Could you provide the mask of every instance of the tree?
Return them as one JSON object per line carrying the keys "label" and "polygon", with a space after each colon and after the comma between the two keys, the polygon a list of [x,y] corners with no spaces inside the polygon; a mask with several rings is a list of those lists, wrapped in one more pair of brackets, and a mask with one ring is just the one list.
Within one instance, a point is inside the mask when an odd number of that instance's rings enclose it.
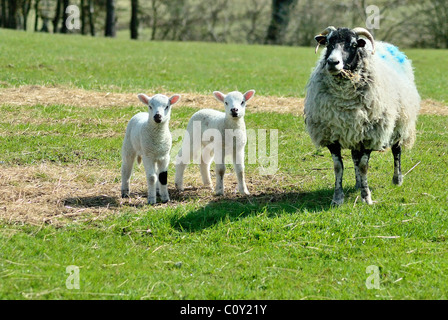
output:
{"label": "tree", "polygon": [[11,29],[17,29],[18,25],[17,20],[17,14],[18,4],[16,0],[9,0],[8,3],[8,10],[9,12],[8,23],[7,27]]}
{"label": "tree", "polygon": [[88,0],[88,4],[89,22],[91,36],[95,36],[95,26],[93,17],[94,13],[94,7],[93,0]]}
{"label": "tree", "polygon": [[6,6],[6,0],[1,0],[1,7],[2,5],[1,12],[1,26],[5,28],[9,27],[8,26],[7,13]]}
{"label": "tree", "polygon": [[57,33],[58,31],[58,25],[60,17],[61,9],[63,0],[56,0],[56,5],[55,14],[53,20],[53,33]]}
{"label": "tree", "polygon": [[114,37],[116,36],[115,15],[115,0],[107,0],[106,3],[106,17],[105,32],[105,36],[108,37]]}
{"label": "tree", "polygon": [[131,14],[130,27],[131,39],[138,39],[138,28],[139,24],[138,15],[139,6],[138,4],[138,0],[131,0]]}
{"label": "tree", "polygon": [[63,0],[63,7],[62,20],[62,24],[60,32],[66,34],[64,33],[68,33],[67,25],[66,25],[69,15],[67,12],[67,7],[70,5],[69,0]]}
{"label": "tree", "polygon": [[290,12],[293,6],[297,4],[298,0],[272,0],[272,8],[271,21],[267,31],[267,35],[265,40],[265,44],[282,44],[284,39],[285,34],[290,20]]}

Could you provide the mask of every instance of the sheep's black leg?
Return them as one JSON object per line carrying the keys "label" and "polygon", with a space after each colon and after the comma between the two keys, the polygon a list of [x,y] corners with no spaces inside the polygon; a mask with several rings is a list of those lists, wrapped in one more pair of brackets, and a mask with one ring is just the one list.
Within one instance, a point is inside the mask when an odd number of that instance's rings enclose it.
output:
{"label": "sheep's black leg", "polygon": [[341,153],[341,145],[337,142],[327,146],[332,156],[334,165],[335,181],[335,188],[332,203],[334,205],[339,205],[343,204],[344,200],[344,195],[342,187],[343,172],[344,168]]}
{"label": "sheep's black leg", "polygon": [[352,159],[354,164],[355,175],[356,181],[355,187],[356,189],[360,189],[361,187],[361,179],[360,175],[359,166],[361,156],[360,155],[357,151],[352,149],[351,152]]}
{"label": "sheep's black leg", "polygon": [[402,185],[403,180],[403,176],[401,170],[401,144],[400,146],[398,142],[392,146],[392,151],[394,159],[394,170],[393,183],[399,186]]}
{"label": "sheep's black leg", "polygon": [[368,166],[370,155],[372,150],[368,150],[361,146],[360,150],[352,150],[352,157],[354,160],[355,169],[358,165],[361,194],[362,201],[368,204],[372,204],[371,193],[368,186],[367,179]]}

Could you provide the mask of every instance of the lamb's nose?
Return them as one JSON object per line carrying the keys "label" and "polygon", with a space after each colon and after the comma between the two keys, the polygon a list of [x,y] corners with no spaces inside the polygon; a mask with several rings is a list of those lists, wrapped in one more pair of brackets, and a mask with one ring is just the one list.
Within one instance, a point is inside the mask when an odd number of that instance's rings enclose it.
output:
{"label": "lamb's nose", "polygon": [[154,117],[154,121],[158,123],[159,123],[161,122],[162,118],[161,114],[156,114]]}
{"label": "lamb's nose", "polygon": [[237,113],[238,111],[238,109],[236,108],[232,108],[230,111],[233,113]]}

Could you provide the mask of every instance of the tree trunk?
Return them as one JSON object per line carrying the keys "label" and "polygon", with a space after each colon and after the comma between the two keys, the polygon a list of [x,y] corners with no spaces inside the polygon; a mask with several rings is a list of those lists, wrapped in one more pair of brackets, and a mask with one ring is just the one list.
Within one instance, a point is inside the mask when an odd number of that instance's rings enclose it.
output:
{"label": "tree trunk", "polygon": [[35,0],[34,7],[35,13],[34,30],[36,33],[38,30],[39,13],[39,4],[40,0]]}
{"label": "tree trunk", "polygon": [[8,3],[9,16],[8,19],[8,28],[12,29],[16,29],[17,27],[17,1],[15,0],[9,0]]}
{"label": "tree trunk", "polygon": [[115,20],[115,0],[107,0],[106,3],[106,15],[105,36],[107,37],[115,37],[116,35]]}
{"label": "tree trunk", "polygon": [[88,2],[89,10],[89,23],[91,36],[95,36],[95,27],[93,17],[94,11],[94,7],[93,0],[89,0]]}
{"label": "tree trunk", "polygon": [[60,32],[64,34],[68,33],[67,22],[69,15],[66,11],[67,7],[70,5],[70,1],[68,0],[63,0],[63,6],[62,10],[63,10],[62,16],[62,20],[61,22],[62,24]]}
{"label": "tree trunk", "polygon": [[23,0],[22,5],[23,24],[23,29],[26,30],[27,30],[27,21],[28,15],[30,11],[31,5],[31,0]]}
{"label": "tree trunk", "polygon": [[272,10],[271,21],[267,31],[267,35],[265,40],[265,44],[279,44],[283,43],[285,33],[289,23],[290,19],[290,11],[293,6],[297,4],[298,0],[272,0]]}
{"label": "tree trunk", "polygon": [[138,0],[131,0],[131,16],[130,27],[131,39],[138,39],[138,28],[139,24],[138,15]]}
{"label": "tree trunk", "polygon": [[152,12],[152,16],[153,14],[151,28],[152,29],[151,34],[151,40],[155,40],[156,33],[157,29],[158,15],[158,11],[157,7],[156,0],[152,0],[151,4]]}
{"label": "tree trunk", "polygon": [[85,14],[86,12],[85,0],[81,0],[80,4],[81,8],[80,13],[81,31],[81,34],[84,35],[86,34]]}
{"label": "tree trunk", "polygon": [[9,24],[8,23],[7,12],[6,8],[7,4],[6,5],[6,0],[1,0],[1,6],[2,4],[1,13],[1,26],[5,28],[8,28]]}
{"label": "tree trunk", "polygon": [[60,18],[60,14],[62,5],[61,4],[63,0],[57,0],[57,3],[55,11],[55,15],[53,19],[53,33],[57,33],[58,31],[58,23]]}

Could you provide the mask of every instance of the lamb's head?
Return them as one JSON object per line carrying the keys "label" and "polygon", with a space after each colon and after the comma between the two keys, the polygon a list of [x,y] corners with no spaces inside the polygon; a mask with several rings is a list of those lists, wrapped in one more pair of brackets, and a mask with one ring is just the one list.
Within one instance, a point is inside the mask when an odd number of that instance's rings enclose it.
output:
{"label": "lamb's head", "polygon": [[367,51],[365,49],[366,41],[359,36],[365,36],[372,44],[372,54],[374,54],[375,49],[375,45],[373,37],[366,29],[362,28],[349,29],[347,28],[337,28],[330,26],[318,35],[314,37],[318,44],[316,48],[316,53],[319,45],[326,45],[326,50],[324,58],[326,70],[333,75],[338,75],[344,70],[353,71],[357,69],[362,57],[366,55]]}
{"label": "lamb's head", "polygon": [[216,99],[224,103],[226,116],[237,119],[244,117],[245,113],[246,105],[247,101],[251,99],[255,95],[255,90],[250,90],[243,94],[237,91],[231,92],[226,95],[218,91],[214,91],[213,93]]}
{"label": "lamb's head", "polygon": [[180,95],[176,94],[169,98],[165,95],[157,94],[152,97],[150,97],[144,94],[139,94],[138,97],[142,103],[148,106],[149,109],[150,119],[151,122],[151,118],[155,123],[163,123],[169,121],[171,113],[171,106],[180,100]]}

